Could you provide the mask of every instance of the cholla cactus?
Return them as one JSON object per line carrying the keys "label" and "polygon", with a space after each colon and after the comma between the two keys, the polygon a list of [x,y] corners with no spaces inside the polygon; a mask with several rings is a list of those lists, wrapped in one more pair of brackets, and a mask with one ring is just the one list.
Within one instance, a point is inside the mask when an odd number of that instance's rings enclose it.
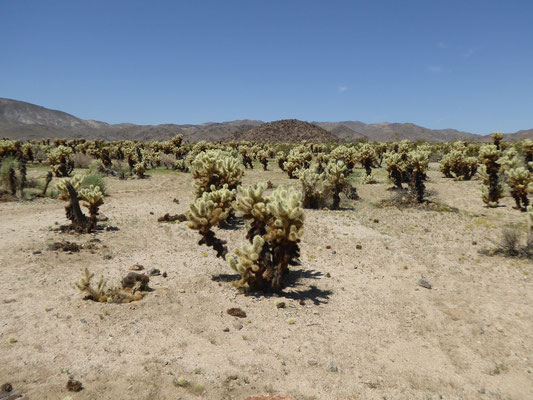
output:
{"label": "cholla cactus", "polygon": [[493,140],[493,144],[496,146],[497,150],[500,150],[501,148],[501,143],[503,139],[503,133],[501,132],[496,132],[491,135],[491,136]]}
{"label": "cholla cactus", "polygon": [[78,191],[79,198],[87,203],[82,205],[88,208],[90,216],[90,225],[89,229],[93,230],[97,228],[97,218],[99,207],[104,204],[104,196],[99,186],[90,185],[88,188],[83,188]]}
{"label": "cholla cactus", "polygon": [[266,184],[260,184],[240,191],[246,196],[244,201],[239,200],[242,206],[237,206],[243,213],[243,219],[252,220],[252,229],[248,232],[256,232],[254,236],[249,238],[253,246],[246,246],[241,250],[237,250],[238,262],[231,256],[227,255],[226,260],[230,267],[241,274],[241,280],[235,285],[244,289],[261,290],[269,289],[278,290],[282,288],[282,278],[288,271],[288,266],[295,263],[299,255],[299,242],[303,232],[304,213],[301,204],[301,194],[291,188],[287,189],[279,188],[266,198],[262,197]]}
{"label": "cholla cactus", "polygon": [[372,145],[368,143],[363,143],[357,152],[357,156],[358,160],[365,169],[367,176],[370,176],[372,171],[372,167],[377,161],[376,153]]}
{"label": "cholla cactus", "polygon": [[358,153],[353,147],[348,147],[344,145],[339,145],[329,153],[329,160],[334,161],[343,161],[348,169],[348,170],[352,170],[354,167],[356,162],[359,160]]}
{"label": "cholla cactus", "polygon": [[281,151],[277,152],[276,161],[277,162],[280,169],[285,172],[284,164],[287,162],[287,154]]}
{"label": "cholla cactus", "polygon": [[217,257],[224,257],[227,252],[225,244],[226,242],[216,237],[212,228],[224,222],[231,211],[231,203],[235,197],[235,189],[229,191],[227,183],[222,189],[215,190],[213,185],[210,192],[205,192],[190,205],[190,209],[187,214],[189,220],[188,225],[190,229],[198,230],[202,237],[198,243],[200,245],[204,244],[214,249],[217,253]]}
{"label": "cholla cactus", "polygon": [[387,170],[389,179],[393,182],[396,188],[402,189],[402,184],[406,179],[406,165],[407,153],[399,153],[390,151],[390,152],[385,153],[383,159],[387,165],[386,170]]}
{"label": "cholla cactus", "polygon": [[499,161],[501,154],[496,145],[483,145],[480,149],[479,160],[483,165],[479,172],[482,179],[482,199],[488,207],[495,207],[499,204],[499,199],[503,197],[503,187],[500,174],[499,175],[500,167]]}
{"label": "cholla cactus", "polygon": [[522,144],[522,150],[526,167],[527,167],[530,172],[533,172],[533,142],[529,139],[525,139]]}
{"label": "cholla cactus", "polygon": [[533,192],[533,174],[527,169],[523,167],[515,167],[517,168],[512,168],[505,171],[506,182],[510,189],[510,192],[516,203],[517,208],[525,211],[529,204],[528,197],[528,193]]}
{"label": "cholla cactus", "polygon": [[0,140],[0,161],[5,157],[9,157],[20,158],[21,152],[21,144],[19,141],[11,140]]}
{"label": "cholla cactus", "polygon": [[74,163],[70,158],[73,154],[72,148],[66,146],[60,145],[60,146],[51,150],[48,154],[48,160],[50,164],[51,168],[54,173],[56,177],[68,177],[74,168]]}
{"label": "cholla cactus", "polygon": [[265,150],[261,150],[257,152],[257,157],[263,166],[263,170],[266,171],[268,166],[269,152]]}
{"label": "cholla cactus", "polygon": [[478,161],[476,157],[468,156],[468,148],[463,142],[457,142],[453,144],[452,143],[453,149],[441,159],[440,169],[446,177],[458,179],[470,180],[477,171]]}
{"label": "cholla cactus", "polygon": [[288,173],[289,178],[293,179],[297,177],[297,170],[308,168],[313,157],[312,153],[303,145],[292,148],[287,157],[287,161],[283,165],[284,170]]}
{"label": "cholla cactus", "polygon": [[270,215],[267,209],[267,205],[269,198],[264,198],[264,192],[267,188],[267,183],[262,182],[257,184],[246,187],[238,186],[239,197],[233,204],[236,211],[241,213],[244,220],[251,221],[251,226],[246,237],[248,240],[252,241],[253,237],[259,235],[263,236],[266,232],[265,227]]}
{"label": "cholla cactus", "polygon": [[340,205],[340,193],[349,188],[350,184],[347,178],[348,174],[349,174],[348,169],[343,161],[330,161],[326,167],[326,173],[327,179],[331,185],[331,189],[333,196],[333,202],[332,209],[338,209]]}
{"label": "cholla cactus", "polygon": [[67,184],[70,184],[76,192],[81,185],[84,179],[83,176],[78,174],[70,178],[63,179],[56,183],[56,188],[59,192],[59,200],[69,201],[71,200],[69,190],[68,192]]}
{"label": "cholla cactus", "polygon": [[312,165],[309,169],[299,170],[298,177],[302,185],[303,199],[303,207],[306,208],[317,209],[323,206],[331,194],[332,186],[331,182],[327,180],[326,173],[324,172],[320,173],[318,165]]}
{"label": "cholla cactus", "polygon": [[91,281],[95,274],[88,272],[90,271],[86,268],[82,271],[82,275],[78,283],[76,283],[76,287],[81,291],[87,293],[86,298],[94,301],[101,302],[107,302],[107,297],[105,294],[106,281],[104,279],[101,275],[97,284],[96,288],[92,288]]}
{"label": "cholla cactus", "polygon": [[406,162],[406,170],[409,177],[409,189],[419,203],[423,203],[424,199],[425,186],[424,182],[428,176],[426,174],[428,166],[430,152],[416,149],[409,152]]}
{"label": "cholla cactus", "polygon": [[134,165],[132,170],[135,175],[140,179],[142,179],[145,177],[146,167],[146,163],[143,161],[139,162],[138,162]]}
{"label": "cholla cactus", "polygon": [[197,155],[192,163],[192,177],[196,180],[195,189],[196,196],[199,197],[205,192],[210,190],[213,185],[215,189],[221,189],[226,183],[230,190],[236,189],[240,184],[243,170],[238,159],[231,156],[227,153],[219,150],[208,150]]}
{"label": "cholla cactus", "polygon": [[241,249],[234,250],[237,257],[236,261],[232,256],[226,256],[227,263],[233,270],[241,275],[241,279],[234,285],[245,290],[264,288],[265,283],[270,280],[272,273],[271,269],[266,270],[266,265],[267,265],[261,257],[265,243],[264,239],[259,235],[255,235],[253,239],[252,245],[246,245]]}

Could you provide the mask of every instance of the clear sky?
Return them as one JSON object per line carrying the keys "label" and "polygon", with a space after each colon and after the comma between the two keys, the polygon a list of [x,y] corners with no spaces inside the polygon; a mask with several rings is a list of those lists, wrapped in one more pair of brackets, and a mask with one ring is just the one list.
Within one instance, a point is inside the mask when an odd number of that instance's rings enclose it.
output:
{"label": "clear sky", "polygon": [[64,111],[85,119],[96,119],[112,123],[129,122],[144,124],[173,123],[195,123],[241,119],[273,120],[291,118],[313,121],[359,120],[367,123],[384,122],[411,122],[431,128],[452,128],[484,134],[499,130],[507,132],[533,128],[533,1],[450,0],[388,1],[302,1],[284,0],[154,1],[0,0],[0,96],[29,102]]}

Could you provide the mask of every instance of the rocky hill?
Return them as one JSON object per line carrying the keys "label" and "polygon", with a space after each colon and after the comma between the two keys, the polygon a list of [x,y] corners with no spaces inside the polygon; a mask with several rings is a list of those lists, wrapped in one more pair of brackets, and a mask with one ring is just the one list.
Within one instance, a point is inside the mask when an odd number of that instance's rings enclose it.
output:
{"label": "rocky hill", "polygon": [[[189,124],[136,125],[131,123],[113,124],[90,120],[84,120],[63,112],[20,101],[0,98],[0,138],[6,138],[23,140],[49,138],[78,138],[116,140],[165,140],[182,133],[185,139],[191,142],[203,140],[215,141],[232,139],[237,140],[250,140],[270,142],[277,141],[287,141],[298,142],[302,140],[315,141],[352,140],[365,139],[373,141],[423,140],[437,142],[458,140],[489,141],[489,137],[451,129],[443,129],[437,130],[425,128],[411,123],[390,123],[368,124],[359,121],[319,122],[310,123],[296,120],[285,120],[268,123],[255,120],[239,120],[219,123],[211,122],[197,125]],[[533,129],[506,134],[506,141],[516,141],[528,138],[533,139]]]}
{"label": "rocky hill", "polygon": [[319,143],[326,142],[339,141],[338,137],[322,128],[316,125],[294,119],[281,120],[263,124],[257,127],[233,135],[229,140],[242,140],[258,142],[283,142],[298,143],[304,141]]}

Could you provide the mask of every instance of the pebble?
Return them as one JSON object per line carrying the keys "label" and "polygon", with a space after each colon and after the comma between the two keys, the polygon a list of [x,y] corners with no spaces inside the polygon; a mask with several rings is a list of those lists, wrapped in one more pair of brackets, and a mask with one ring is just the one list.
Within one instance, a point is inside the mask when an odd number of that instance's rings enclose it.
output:
{"label": "pebble", "polygon": [[160,270],[156,268],[153,268],[149,270],[148,273],[151,276],[157,276],[161,274]]}
{"label": "pebble", "polygon": [[424,288],[428,289],[432,289],[432,285],[425,279],[421,279],[418,281],[418,285]]}
{"label": "pebble", "polygon": [[309,362],[307,362],[309,366],[314,366],[318,365],[318,361],[313,359],[309,360],[307,361]]}
{"label": "pebble", "polygon": [[34,255],[42,254],[42,251],[40,250],[35,250],[31,253]]}
{"label": "pebble", "polygon": [[240,323],[237,322],[233,324],[233,327],[238,330],[241,330],[243,327],[244,326]]}
{"label": "pebble", "polygon": [[328,367],[328,370],[331,372],[338,372],[338,368],[335,362],[333,361],[331,361]]}
{"label": "pebble", "polygon": [[87,319],[83,318],[79,320],[81,321],[79,322],[86,323],[88,322]]}

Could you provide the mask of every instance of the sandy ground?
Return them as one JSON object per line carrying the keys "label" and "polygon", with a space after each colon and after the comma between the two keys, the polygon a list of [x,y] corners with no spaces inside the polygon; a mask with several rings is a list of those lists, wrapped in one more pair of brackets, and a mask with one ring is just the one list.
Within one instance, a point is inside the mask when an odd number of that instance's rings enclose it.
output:
{"label": "sandy ground", "polygon": [[[478,181],[458,182],[444,179],[433,164],[428,186],[437,201],[459,208],[458,213],[376,206],[379,200],[392,196],[381,170],[378,175],[381,184],[358,186],[361,201],[344,203],[344,211],[307,211],[300,266],[292,269],[289,287],[279,296],[241,295],[230,284],[234,272],[208,248],[197,246],[198,234],[186,228],[186,223],[162,224],[155,222],[160,215],[185,212],[193,197],[190,175],[156,170],[149,179],[121,181],[106,178],[110,194],[101,210],[119,230],[81,236],[54,232],[57,223],[66,223],[63,201],[48,199],[0,204],[0,383],[9,382],[28,399],[197,399],[243,399],[256,393],[281,393],[297,399],[533,399],[533,314],[532,265],[526,260],[483,255],[478,250],[493,248],[504,224],[515,222],[525,231],[526,220],[507,197],[498,209],[483,208]],[[105,304],[86,301],[74,285],[84,267],[116,284],[134,263],[166,272],[169,277],[153,276],[149,284],[154,290],[141,301],[129,304]],[[62,239],[82,243],[98,237],[97,249],[70,254],[46,250],[48,244]],[[299,185],[275,168],[273,172],[246,171],[244,184],[271,179],[275,184]],[[218,236],[227,239],[231,250],[244,243],[244,229],[219,231]],[[83,391],[72,394],[64,388],[70,374],[83,383]],[[230,307],[241,307],[248,315],[242,320],[225,313]],[[433,284],[431,291],[417,285],[421,277]],[[175,385],[179,377],[189,380],[186,388]],[[284,310],[276,307],[278,301],[286,302]]]}

